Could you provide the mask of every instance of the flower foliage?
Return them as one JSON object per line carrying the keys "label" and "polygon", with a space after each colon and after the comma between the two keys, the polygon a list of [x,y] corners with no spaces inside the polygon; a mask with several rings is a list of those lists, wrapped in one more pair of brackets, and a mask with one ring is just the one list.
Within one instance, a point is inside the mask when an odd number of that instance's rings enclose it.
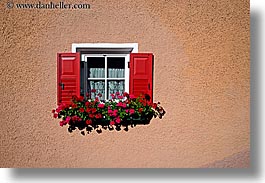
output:
{"label": "flower foliage", "polygon": [[92,130],[96,130],[98,133],[102,133],[102,129],[106,129],[113,130],[113,129],[120,130],[122,125],[125,127],[124,130],[128,131],[128,126],[134,127],[139,121],[144,124],[149,122],[153,117],[159,117],[160,119],[165,115],[165,111],[158,101],[158,103],[151,103],[150,98],[147,94],[136,97],[134,95],[126,93],[121,94],[117,92],[117,93],[111,95],[113,99],[102,102],[98,98],[85,100],[84,97],[79,97],[73,96],[71,104],[67,104],[61,103],[57,108],[52,110],[52,112],[54,117],[62,120],[59,122],[60,126],[68,125],[68,131],[71,132],[76,129],[81,130],[81,134],[85,134],[86,130],[89,134]]}

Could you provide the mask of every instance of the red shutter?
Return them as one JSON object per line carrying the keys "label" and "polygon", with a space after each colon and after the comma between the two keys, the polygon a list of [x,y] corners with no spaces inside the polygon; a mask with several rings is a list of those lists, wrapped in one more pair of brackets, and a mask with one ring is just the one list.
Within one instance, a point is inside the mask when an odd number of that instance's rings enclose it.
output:
{"label": "red shutter", "polygon": [[138,96],[141,94],[149,94],[151,98],[151,101],[153,101],[153,54],[151,53],[131,53],[130,56],[130,76],[129,93]]}
{"label": "red shutter", "polygon": [[64,103],[68,104],[71,102],[72,96],[76,95],[76,96],[80,97],[80,53],[58,53],[57,56],[57,100],[58,104],[60,103]]}

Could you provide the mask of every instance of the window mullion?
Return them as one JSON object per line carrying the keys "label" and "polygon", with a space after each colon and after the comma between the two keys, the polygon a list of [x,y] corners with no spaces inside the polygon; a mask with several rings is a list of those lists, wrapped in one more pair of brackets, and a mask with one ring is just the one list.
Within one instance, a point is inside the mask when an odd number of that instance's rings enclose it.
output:
{"label": "window mullion", "polygon": [[107,73],[107,56],[103,56],[105,57],[105,100],[107,100],[107,86],[108,88],[107,81],[107,76],[108,78]]}

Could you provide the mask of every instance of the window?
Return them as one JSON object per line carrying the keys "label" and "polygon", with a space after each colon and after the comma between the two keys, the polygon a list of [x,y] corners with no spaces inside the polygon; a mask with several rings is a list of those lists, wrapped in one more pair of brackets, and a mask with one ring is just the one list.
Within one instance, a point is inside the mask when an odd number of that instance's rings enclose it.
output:
{"label": "window", "polygon": [[138,53],[138,45],[134,43],[130,44],[72,44],[72,53],[57,53],[57,98],[58,103],[64,102],[65,103],[69,103],[73,95],[95,98],[95,93],[91,92],[94,88],[97,94],[101,94],[100,100],[111,99],[111,94],[118,92],[122,93],[127,92],[136,96],[143,94],[149,94],[152,100],[153,92],[153,53]]}
{"label": "window", "polygon": [[[128,66],[129,60],[129,55],[123,54],[85,54],[81,56],[80,69],[81,67],[80,84],[80,95],[86,97],[88,93],[88,97],[94,99],[96,94],[100,94],[100,100],[111,99],[111,94],[118,92],[120,93],[129,92],[129,70]],[[96,90],[96,93],[90,91],[94,90],[92,89]]]}

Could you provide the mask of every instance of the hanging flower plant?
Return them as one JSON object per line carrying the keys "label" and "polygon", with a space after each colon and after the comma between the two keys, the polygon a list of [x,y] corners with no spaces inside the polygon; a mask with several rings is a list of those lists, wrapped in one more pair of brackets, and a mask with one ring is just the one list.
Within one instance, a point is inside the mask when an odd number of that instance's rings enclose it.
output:
{"label": "hanging flower plant", "polygon": [[102,129],[107,130],[107,129],[112,130],[115,128],[117,130],[121,130],[122,125],[127,132],[129,126],[133,127],[139,124],[148,124],[153,117],[159,117],[160,119],[165,115],[165,111],[158,101],[158,103],[150,103],[150,95],[142,95],[136,98],[134,95],[126,93],[121,94],[117,92],[117,93],[111,95],[113,99],[105,101],[104,102],[99,100],[100,94],[94,99],[85,100],[84,97],[79,97],[74,96],[72,99],[72,103],[68,105],[63,103],[60,104],[57,108],[52,110],[54,118],[63,119],[58,123],[62,126],[68,126],[68,131],[71,132],[75,130],[75,129],[79,129],[84,136],[86,130],[88,134],[94,130],[101,134]]}

